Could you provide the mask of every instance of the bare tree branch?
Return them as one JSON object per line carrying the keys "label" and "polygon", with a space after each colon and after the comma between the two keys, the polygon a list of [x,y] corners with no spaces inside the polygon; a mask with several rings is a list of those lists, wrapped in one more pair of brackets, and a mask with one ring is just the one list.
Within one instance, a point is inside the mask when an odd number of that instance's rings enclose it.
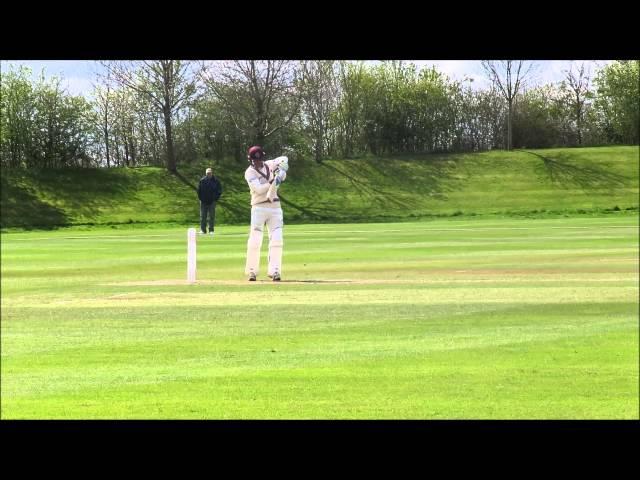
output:
{"label": "bare tree branch", "polygon": [[[516,98],[533,67],[533,64],[525,65],[525,61],[505,60],[507,61],[482,61],[482,65],[492,83],[497,86],[508,106],[508,124],[507,149],[511,151],[512,145],[512,115],[513,105]],[[525,72],[521,71],[525,66]],[[514,76],[514,68],[515,70],[515,79]]]}
{"label": "bare tree branch", "polygon": [[191,63],[178,60],[159,60],[149,61],[145,60],[140,62],[103,62],[115,81],[149,99],[156,110],[163,115],[167,153],[167,169],[176,172],[176,161],[173,144],[172,126],[173,118],[186,101],[193,97],[196,91],[197,72],[189,77],[188,69]]}
{"label": "bare tree branch", "polygon": [[203,72],[201,76],[208,90],[224,105],[236,128],[245,135],[253,137],[253,141],[262,142],[271,135],[290,124],[298,111],[300,102],[298,92],[294,89],[292,79],[295,68],[292,61],[278,60],[255,61],[251,60],[236,60],[229,62],[217,62],[213,65],[203,65]]}

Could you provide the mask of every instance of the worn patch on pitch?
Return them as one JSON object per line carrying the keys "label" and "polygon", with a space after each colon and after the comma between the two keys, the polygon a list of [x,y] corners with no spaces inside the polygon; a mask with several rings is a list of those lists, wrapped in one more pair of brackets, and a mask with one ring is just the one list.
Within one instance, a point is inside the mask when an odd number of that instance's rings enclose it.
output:
{"label": "worn patch on pitch", "polygon": [[371,280],[367,281],[349,280],[283,280],[276,282],[269,279],[259,279],[254,282],[250,282],[246,279],[242,280],[198,280],[192,283],[186,280],[170,279],[164,280],[137,281],[123,282],[115,282],[103,284],[110,286],[171,286],[194,285],[241,285],[262,284],[266,283],[273,284],[283,283],[290,284],[328,284],[351,283],[355,284],[360,283],[387,283],[384,280],[380,281]]}
{"label": "worn patch on pitch", "polygon": [[[572,281],[587,282],[615,282],[623,280],[618,276],[602,276],[602,272],[558,272],[551,269],[517,270],[478,270],[443,270],[429,272],[433,275],[420,278],[369,279],[286,279],[276,283],[267,278],[260,278],[254,282],[250,282],[246,279],[230,280],[199,279],[192,283],[184,279],[173,279],[147,280],[105,283],[104,285],[113,286],[175,286],[198,285],[236,285],[295,284],[305,285],[312,284],[322,284],[326,285],[335,284],[363,285],[382,284],[406,284],[413,285],[428,284],[483,283],[508,282],[513,283],[551,283]],[[585,273],[591,273],[591,278],[585,278]],[[638,281],[635,275],[630,280]]]}

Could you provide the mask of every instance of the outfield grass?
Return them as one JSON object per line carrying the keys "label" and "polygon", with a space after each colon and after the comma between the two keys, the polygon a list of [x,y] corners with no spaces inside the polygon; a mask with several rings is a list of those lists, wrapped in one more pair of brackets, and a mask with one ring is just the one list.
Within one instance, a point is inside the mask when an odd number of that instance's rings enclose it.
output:
{"label": "outfield grass", "polygon": [[243,273],[248,227],[220,226],[216,238],[198,237],[198,284],[186,285],[186,228],[64,230],[2,233],[1,410],[2,419],[266,419],[639,419],[638,216],[620,213],[592,218],[526,219],[445,219],[414,223],[286,225],[283,283],[268,282],[263,271],[257,283],[246,283]]}

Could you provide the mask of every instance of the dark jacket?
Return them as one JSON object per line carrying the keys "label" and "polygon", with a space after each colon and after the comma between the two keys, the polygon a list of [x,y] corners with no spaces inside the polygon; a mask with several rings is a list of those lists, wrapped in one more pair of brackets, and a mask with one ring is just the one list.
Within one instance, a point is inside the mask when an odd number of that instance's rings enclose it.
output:
{"label": "dark jacket", "polygon": [[220,182],[217,177],[213,176],[209,179],[206,175],[200,179],[198,187],[198,197],[201,202],[208,205],[218,201],[222,193],[222,186]]}

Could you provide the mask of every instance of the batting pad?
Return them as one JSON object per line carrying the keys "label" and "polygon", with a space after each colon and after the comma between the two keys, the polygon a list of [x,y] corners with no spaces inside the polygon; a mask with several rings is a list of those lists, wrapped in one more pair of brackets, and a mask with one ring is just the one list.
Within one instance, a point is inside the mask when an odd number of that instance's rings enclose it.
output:
{"label": "batting pad", "polygon": [[263,241],[263,234],[264,226],[266,223],[269,233],[268,273],[271,274],[275,271],[281,272],[282,255],[283,245],[283,214],[281,209],[253,207],[251,217],[251,228],[247,246],[247,258],[245,272],[247,275],[252,271],[257,275],[259,272],[260,252]]}
{"label": "batting pad", "polygon": [[262,227],[253,227],[251,230],[248,241],[247,250],[247,257],[245,270],[245,274],[248,275],[252,270],[257,275],[259,272],[259,268],[260,252],[263,240],[263,232]]}
{"label": "batting pad", "polygon": [[[269,244],[268,265],[268,275],[272,275],[276,272],[281,273],[282,257],[283,247],[283,243],[282,239],[276,240],[272,238]],[[281,232],[281,228],[277,230]]]}

